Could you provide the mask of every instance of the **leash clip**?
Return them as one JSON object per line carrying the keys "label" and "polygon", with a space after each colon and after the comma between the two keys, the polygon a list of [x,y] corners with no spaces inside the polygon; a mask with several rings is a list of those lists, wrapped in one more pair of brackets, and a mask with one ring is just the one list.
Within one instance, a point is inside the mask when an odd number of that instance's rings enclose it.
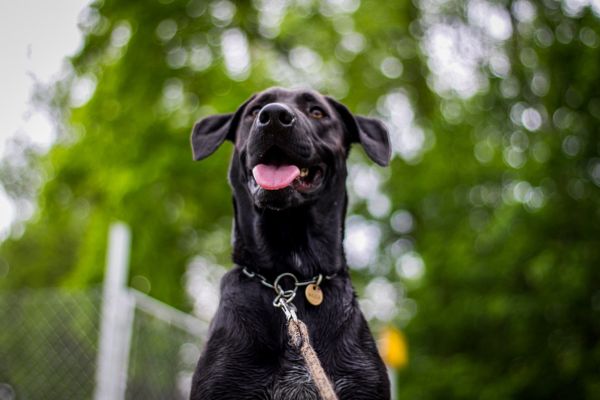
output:
{"label": "leash clip", "polygon": [[296,308],[294,304],[292,303],[288,303],[285,301],[280,301],[274,306],[281,308],[285,315],[288,322],[291,320],[296,321],[298,321],[296,313]]}

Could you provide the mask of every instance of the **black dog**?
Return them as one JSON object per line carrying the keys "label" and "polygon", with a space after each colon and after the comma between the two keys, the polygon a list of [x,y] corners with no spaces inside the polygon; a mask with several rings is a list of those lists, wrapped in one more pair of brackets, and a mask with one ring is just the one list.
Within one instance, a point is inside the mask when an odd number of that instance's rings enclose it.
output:
{"label": "black dog", "polygon": [[[324,297],[321,305],[313,305],[300,293],[293,301],[299,319],[307,325],[311,342],[340,399],[389,399],[389,384],[385,369],[367,324],[358,306],[349,276],[342,245],[347,198],[345,187],[346,161],[351,143],[360,143],[370,158],[378,164],[387,165],[391,156],[388,134],[382,123],[374,119],[352,115],[344,105],[312,91],[294,91],[272,88],[250,98],[235,113],[208,117],[195,124],[191,138],[194,157],[198,161],[210,155],[227,139],[235,144],[229,175],[235,214],[233,234],[233,260],[237,266],[222,278],[219,308],[211,324],[210,336],[198,364],[193,380],[191,399],[318,399],[319,395],[300,356],[289,346],[284,313],[273,306],[275,292],[262,284],[259,274],[270,284],[282,273],[289,272],[300,282],[314,280],[319,274],[328,277],[319,283]],[[280,282],[287,289],[294,285],[289,276]]]}

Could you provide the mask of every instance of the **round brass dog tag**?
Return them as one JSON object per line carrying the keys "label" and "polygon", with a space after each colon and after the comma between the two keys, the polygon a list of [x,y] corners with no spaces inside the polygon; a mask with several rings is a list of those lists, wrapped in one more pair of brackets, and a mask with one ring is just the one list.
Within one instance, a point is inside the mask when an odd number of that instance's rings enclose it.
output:
{"label": "round brass dog tag", "polygon": [[306,286],[305,292],[305,296],[308,302],[313,305],[317,306],[321,304],[323,300],[323,293],[320,287],[317,285],[313,283]]}

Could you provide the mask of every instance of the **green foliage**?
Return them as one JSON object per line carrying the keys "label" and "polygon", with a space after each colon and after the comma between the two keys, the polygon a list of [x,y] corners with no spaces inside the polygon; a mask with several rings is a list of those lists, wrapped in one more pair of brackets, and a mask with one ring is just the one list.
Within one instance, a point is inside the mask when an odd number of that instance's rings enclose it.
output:
{"label": "green foliage", "polygon": [[[391,201],[391,211],[372,213],[368,198],[357,196],[351,186],[352,212],[374,223],[381,234],[379,255],[370,268],[354,271],[360,293],[378,276],[401,292],[393,322],[406,330],[412,359],[398,378],[401,397],[418,399],[593,398],[600,396],[599,364],[600,308],[600,139],[600,63],[598,9],[587,5],[578,10],[569,2],[459,2],[301,1],[207,2],[199,1],[120,2],[108,0],[94,4],[83,23],[86,45],[72,60],[72,79],[57,84],[54,101],[66,124],[59,141],[46,156],[29,155],[26,170],[14,171],[6,161],[0,176],[7,191],[17,198],[32,198],[33,193],[17,183],[35,181],[35,171],[44,171],[44,182],[37,197],[38,210],[23,232],[3,242],[0,255],[11,266],[0,287],[86,286],[101,281],[108,222],[119,218],[133,229],[131,275],[148,277],[151,295],[182,308],[189,307],[181,282],[187,263],[198,254],[228,265],[227,239],[231,215],[230,191],[225,181],[230,145],[198,165],[192,162],[187,138],[194,120],[214,112],[231,112],[250,94],[271,85],[309,85],[339,98],[355,112],[379,114],[390,120],[395,141],[402,144],[402,122],[409,124],[403,134],[423,141],[412,154],[399,144],[388,179],[385,171],[374,170],[384,181],[383,192]],[[476,87],[465,91],[445,75],[454,65],[437,62],[432,39],[440,26],[458,65],[463,60]],[[242,59],[228,72],[223,42],[227,35],[247,40],[251,62],[247,70]],[[71,107],[68,96],[82,76],[97,82],[93,97],[83,106]],[[414,223],[411,229],[395,229],[389,218],[397,211],[408,211]],[[408,254],[425,265],[423,277],[407,275],[402,262]],[[353,165],[368,169],[360,152],[352,154]],[[477,22],[489,14],[500,17],[491,26]],[[415,300],[418,309],[409,313],[406,300]],[[409,114],[403,113],[397,102],[407,101]]]}

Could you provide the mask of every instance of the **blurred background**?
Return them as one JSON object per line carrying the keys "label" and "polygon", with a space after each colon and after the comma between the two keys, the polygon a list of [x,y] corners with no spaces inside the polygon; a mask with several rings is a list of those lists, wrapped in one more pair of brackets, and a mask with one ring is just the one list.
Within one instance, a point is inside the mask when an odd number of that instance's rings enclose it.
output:
{"label": "blurred background", "polygon": [[[126,398],[184,398],[203,338],[204,326],[217,306],[219,277],[230,267],[231,194],[225,178],[232,147],[227,144],[201,163],[192,163],[189,136],[193,122],[206,115],[232,111],[253,93],[270,86],[309,86],[339,99],[356,113],[383,118],[389,128],[394,151],[390,168],[375,167],[357,147],[350,156],[348,187],[350,200],[345,245],[360,303],[392,368],[397,399],[596,399],[600,397],[600,7],[598,0],[401,0],[252,0],[63,1],[58,3],[30,0],[2,4],[2,118],[0,148],[0,398],[98,398],[99,332],[109,228],[117,219],[130,227],[129,268],[125,284],[135,303],[130,320]],[[19,82],[28,82],[32,96],[21,95]]]}

